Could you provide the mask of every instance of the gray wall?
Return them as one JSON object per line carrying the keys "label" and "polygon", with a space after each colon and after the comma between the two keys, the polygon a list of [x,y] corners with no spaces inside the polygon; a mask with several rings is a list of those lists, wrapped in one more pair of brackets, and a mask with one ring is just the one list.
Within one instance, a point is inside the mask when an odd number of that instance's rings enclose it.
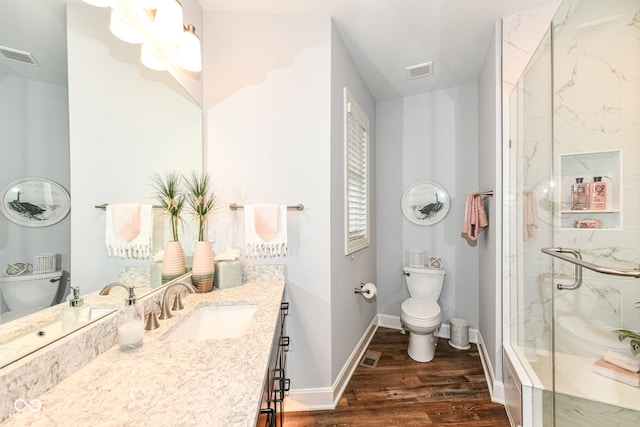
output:
{"label": "gray wall", "polygon": [[[377,220],[379,245],[377,259],[379,298],[379,314],[399,317],[401,304],[408,296],[401,269],[407,262],[407,252],[411,249],[422,249],[427,257],[442,257],[446,271],[444,287],[440,300],[443,323],[456,316],[467,319],[473,329],[478,327],[478,249],[467,244],[461,236],[465,199],[468,192],[483,190],[478,182],[477,109],[477,85],[472,84],[398,99],[380,101],[377,105]],[[420,226],[409,222],[402,214],[400,202],[404,190],[418,180],[436,181],[445,187],[451,198],[451,209],[442,222],[430,226]]]}
{"label": "gray wall", "polygon": [[[0,139],[0,190],[13,181],[28,177],[45,178],[56,182],[69,191],[69,135],[67,97],[67,87],[22,78],[15,76],[5,76],[0,79],[0,112],[0,125],[3,135]],[[34,228],[22,226],[9,221],[5,216],[0,214],[0,266],[3,270],[8,263],[20,261],[32,263],[34,254],[61,253],[62,269],[69,272],[70,265],[70,216],[51,226]],[[0,313],[7,309],[3,301]]]}
{"label": "gray wall", "polygon": [[[352,61],[333,23],[331,29],[331,216],[331,320],[332,338],[331,349],[332,383],[336,380],[363,333],[376,315],[377,305],[375,301],[369,302],[353,292],[361,283],[376,282],[376,188],[375,169],[376,165],[375,102]],[[370,218],[371,246],[345,257],[345,220],[344,109],[343,89],[345,86],[369,118],[370,168],[369,192],[370,200]]]}
{"label": "gray wall", "polygon": [[490,225],[478,243],[479,263],[479,330],[486,347],[490,366],[496,381],[502,381],[502,285],[501,251],[502,245],[502,176],[501,172],[502,158],[501,103],[501,75],[500,66],[501,24],[496,22],[496,28],[483,65],[478,85],[479,125],[478,129],[479,137],[479,181],[482,189],[494,189],[494,196],[485,200],[485,205]]}

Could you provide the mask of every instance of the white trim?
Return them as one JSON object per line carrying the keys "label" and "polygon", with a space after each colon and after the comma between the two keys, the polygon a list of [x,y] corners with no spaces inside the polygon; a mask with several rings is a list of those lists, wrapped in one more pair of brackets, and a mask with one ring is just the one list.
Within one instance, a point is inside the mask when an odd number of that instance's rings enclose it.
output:
{"label": "white trim", "polygon": [[336,379],[333,385],[333,396],[334,408],[339,402],[343,393],[358,365],[365,353],[378,327],[377,319],[375,316],[359,341],[354,350]]}
{"label": "white trim", "polygon": [[484,342],[480,333],[478,331],[477,336],[477,342],[478,350],[485,375],[492,402],[495,402],[504,405],[504,401],[505,395],[503,382],[496,380],[493,368],[489,362],[490,360],[485,343]]}
{"label": "white trim", "polygon": [[394,316],[390,315],[378,314],[377,317],[378,326],[388,328],[400,330],[403,330],[399,316]]}
{"label": "white trim", "polygon": [[335,409],[341,398],[343,393],[358,365],[378,327],[378,322],[375,316],[361,338],[336,379],[332,387],[315,388],[305,389],[292,389],[285,398],[284,407],[285,412],[307,411],[314,410],[330,410]]}

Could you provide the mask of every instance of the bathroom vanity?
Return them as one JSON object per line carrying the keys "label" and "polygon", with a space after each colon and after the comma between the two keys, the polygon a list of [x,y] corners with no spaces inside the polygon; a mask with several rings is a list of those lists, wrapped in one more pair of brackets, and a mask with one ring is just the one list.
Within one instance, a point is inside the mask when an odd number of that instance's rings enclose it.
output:
{"label": "bathroom vanity", "polygon": [[[8,418],[1,426],[46,425],[110,425],[117,426],[140,425],[169,426],[256,426],[261,409],[270,407],[283,397],[286,384],[280,370],[284,364],[282,335],[286,310],[283,304],[284,280],[253,280],[237,287],[205,293],[183,295],[184,309],[173,312],[173,318],[161,320],[159,329],[146,331],[142,347],[130,352],[121,351],[117,344],[113,344],[99,356],[40,396],[24,396],[28,403],[35,397],[43,404],[39,412],[27,409]],[[230,329],[228,324],[202,324],[203,320],[194,320],[195,315],[217,307],[251,308],[251,316],[241,331],[232,331],[227,335],[197,337],[189,333],[179,336],[172,333],[188,321],[210,330]],[[14,393],[22,389],[21,372],[17,371],[37,355],[33,354],[3,369],[2,378],[12,383],[7,387]],[[113,326],[114,312],[84,329],[96,329],[101,334],[111,334],[109,325]],[[55,344],[62,345],[84,331],[79,330]],[[265,390],[274,398],[264,403]],[[85,346],[101,351],[89,340]],[[49,366],[51,373],[59,367]],[[44,348],[43,352],[57,350]],[[14,395],[12,401],[21,396]]]}

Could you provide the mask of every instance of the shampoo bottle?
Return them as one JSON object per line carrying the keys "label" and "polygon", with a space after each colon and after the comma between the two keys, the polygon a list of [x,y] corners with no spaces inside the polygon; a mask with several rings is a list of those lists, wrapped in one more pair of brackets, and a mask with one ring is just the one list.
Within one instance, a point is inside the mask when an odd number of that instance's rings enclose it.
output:
{"label": "shampoo bottle", "polygon": [[593,178],[593,181],[590,185],[590,198],[589,209],[594,210],[606,210],[606,183],[602,182],[602,176],[597,176]]}
{"label": "shampoo bottle", "polygon": [[119,310],[118,317],[118,340],[121,350],[130,351],[140,347],[142,345],[144,336],[144,305],[137,305],[137,300],[134,293],[134,288],[129,287],[129,297],[125,299],[123,307]]}
{"label": "shampoo bottle", "polygon": [[590,185],[583,183],[583,178],[576,178],[576,183],[571,185],[571,210],[585,210],[589,209],[589,203],[588,192],[589,186]]}

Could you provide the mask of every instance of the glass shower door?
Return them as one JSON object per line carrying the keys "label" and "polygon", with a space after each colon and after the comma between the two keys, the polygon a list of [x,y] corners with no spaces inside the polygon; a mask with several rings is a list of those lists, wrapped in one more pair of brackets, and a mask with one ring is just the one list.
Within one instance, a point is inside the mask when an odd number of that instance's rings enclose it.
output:
{"label": "glass shower door", "polygon": [[[511,286],[510,305],[510,341],[532,384],[532,422],[534,426],[551,425],[553,417],[553,395],[552,294],[551,289],[552,271],[548,257],[540,249],[553,245],[554,192],[551,131],[552,92],[551,75],[551,33],[549,29],[510,96],[510,171],[509,200],[510,258],[510,282],[516,286]],[[527,419],[523,425],[529,426]]]}
{"label": "glass shower door", "polygon": [[618,0],[614,2],[595,0],[564,1],[552,22],[550,67],[552,74],[552,131],[551,158],[553,187],[551,245],[543,250],[547,269],[542,288],[551,298],[554,426],[582,426],[638,425],[640,419],[640,375],[609,363],[623,359],[630,364],[640,364],[640,360],[632,354],[629,338],[620,341],[616,331],[622,329],[640,331],[640,311],[634,304],[640,300],[640,279],[636,278],[640,257],[640,50],[640,0]]}

